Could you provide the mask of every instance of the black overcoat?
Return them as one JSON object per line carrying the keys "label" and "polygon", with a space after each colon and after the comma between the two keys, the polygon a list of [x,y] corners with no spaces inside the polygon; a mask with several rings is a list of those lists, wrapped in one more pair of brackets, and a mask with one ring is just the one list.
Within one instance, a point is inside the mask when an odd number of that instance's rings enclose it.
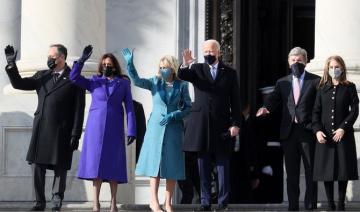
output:
{"label": "black overcoat", "polygon": [[11,68],[7,65],[6,71],[10,79],[11,84],[15,89],[28,90],[36,90],[38,98],[38,104],[34,115],[32,135],[26,159],[30,163],[45,164],[52,170],[54,166],[69,170],[71,166],[73,152],[70,146],[70,141],[72,136],[80,138],[82,132],[82,128],[84,116],[85,98],[85,91],[71,83],[69,79],[70,68],[66,66],[64,71],[55,84],[54,84],[51,70],[44,70],[36,72],[33,76],[22,78],[19,73],[17,67]]}
{"label": "black overcoat", "polygon": [[278,80],[274,90],[271,94],[268,99],[265,103],[265,107],[272,113],[281,105],[282,110],[281,115],[280,138],[281,140],[285,140],[289,137],[296,114],[298,124],[311,133],[312,116],[312,112],[316,96],[317,88],[318,84],[320,80],[320,77],[314,74],[310,73],[306,71],[304,77],[299,99],[296,106],[295,103],[293,93],[292,81],[293,77],[292,74],[286,76]]}
{"label": "black overcoat", "polygon": [[[322,131],[326,134],[326,143],[324,144],[316,143],[314,166],[314,180],[324,181],[343,180],[354,180],[358,179],[357,159],[353,126],[358,116],[358,107],[359,101],[355,84],[341,84],[334,86],[328,83],[318,90],[313,112],[313,132]],[[346,132],[339,143],[335,143],[332,139],[332,132],[341,127]]]}
{"label": "black overcoat", "polygon": [[194,87],[194,91],[195,99],[192,105],[187,128],[185,132],[183,148],[184,151],[195,152],[219,153],[228,154],[233,150],[234,144],[233,139],[223,139],[222,134],[226,133],[231,126],[236,126],[240,127],[241,121],[240,94],[237,75],[235,70],[219,62],[215,80],[211,77],[209,65],[204,63],[193,64],[190,68],[179,68],[178,75],[180,79],[191,82]]}

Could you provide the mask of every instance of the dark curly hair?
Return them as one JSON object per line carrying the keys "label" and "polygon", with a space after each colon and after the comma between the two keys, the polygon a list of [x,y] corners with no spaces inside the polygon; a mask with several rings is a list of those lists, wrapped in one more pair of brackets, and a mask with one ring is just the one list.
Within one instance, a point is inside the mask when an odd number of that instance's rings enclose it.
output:
{"label": "dark curly hair", "polygon": [[109,58],[112,62],[114,66],[115,71],[114,72],[114,76],[122,77],[123,75],[121,68],[118,61],[115,56],[111,53],[105,53],[101,58],[98,67],[98,75],[101,76],[103,75],[103,70],[102,61],[106,59],[107,58]]}

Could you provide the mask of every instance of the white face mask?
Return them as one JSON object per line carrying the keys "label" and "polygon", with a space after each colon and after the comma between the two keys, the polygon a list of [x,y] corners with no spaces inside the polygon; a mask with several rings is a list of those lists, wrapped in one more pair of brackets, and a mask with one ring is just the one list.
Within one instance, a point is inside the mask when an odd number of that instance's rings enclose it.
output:
{"label": "white face mask", "polygon": [[342,70],[339,68],[331,68],[333,69],[329,69],[329,74],[333,79],[338,80],[339,80],[342,73]]}

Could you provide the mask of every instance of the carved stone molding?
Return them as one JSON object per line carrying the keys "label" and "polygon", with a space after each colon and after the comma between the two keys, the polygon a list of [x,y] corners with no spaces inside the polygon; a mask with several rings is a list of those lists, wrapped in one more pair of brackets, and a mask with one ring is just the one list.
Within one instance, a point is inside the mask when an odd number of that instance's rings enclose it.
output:
{"label": "carved stone molding", "polygon": [[233,64],[233,48],[234,50],[233,41],[233,0],[221,0],[220,7],[220,40],[222,56],[222,61],[226,64],[232,66]]}
{"label": "carved stone molding", "polygon": [[206,39],[215,39],[219,41],[221,46],[222,57],[222,61],[226,64],[232,66],[233,64],[234,37],[233,36],[233,13],[234,9],[233,8],[234,0],[206,0],[206,25],[205,23],[206,30]]}

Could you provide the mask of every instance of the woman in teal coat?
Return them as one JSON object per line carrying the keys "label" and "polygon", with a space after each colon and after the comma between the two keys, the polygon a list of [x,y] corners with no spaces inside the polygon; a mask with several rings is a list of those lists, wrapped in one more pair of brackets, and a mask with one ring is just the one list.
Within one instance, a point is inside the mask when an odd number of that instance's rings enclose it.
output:
{"label": "woman in teal coat", "polygon": [[137,175],[150,176],[151,201],[150,205],[151,211],[162,211],[159,204],[157,192],[160,178],[166,179],[165,208],[167,212],[172,211],[172,196],[176,181],[185,178],[184,163],[184,154],[182,150],[183,126],[182,119],[190,112],[191,102],[188,89],[188,83],[180,80],[176,77],[176,73],[178,66],[175,57],[171,56],[165,56],[160,59],[159,68],[157,75],[149,79],[140,78],[133,64],[133,53],[128,49],[124,49],[122,53],[127,63],[129,75],[135,85],[151,91],[153,102],[153,108],[149,118],[143,144],[135,171]]}

